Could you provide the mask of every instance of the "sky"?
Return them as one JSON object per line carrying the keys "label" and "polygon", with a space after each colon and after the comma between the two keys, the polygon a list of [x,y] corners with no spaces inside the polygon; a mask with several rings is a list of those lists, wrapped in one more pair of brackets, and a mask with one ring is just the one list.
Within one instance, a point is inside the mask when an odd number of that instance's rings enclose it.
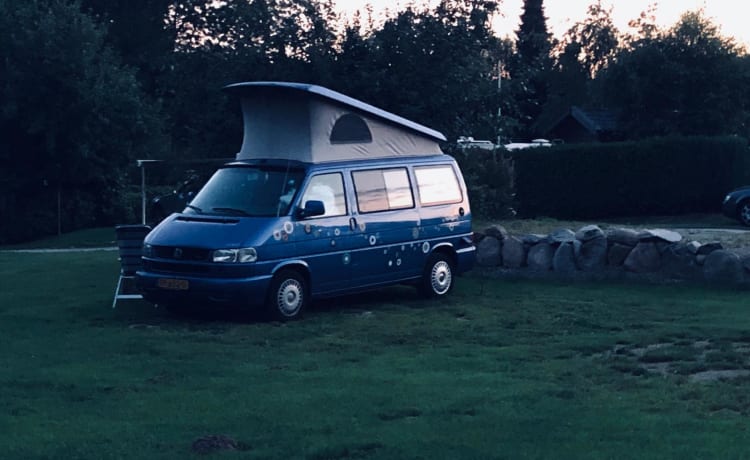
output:
{"label": "sky", "polygon": [[[746,6],[742,5],[743,1],[731,0],[601,0],[602,7],[612,6],[613,20],[620,31],[627,31],[629,21],[638,17],[642,11],[647,10],[650,4],[657,3],[656,20],[660,27],[669,27],[674,25],[685,11],[693,11],[703,8],[705,15],[721,28],[721,35],[734,37],[738,43],[750,46],[750,29],[747,25],[747,21],[750,17],[746,12]],[[545,0],[544,5],[549,30],[559,39],[571,25],[585,18],[588,6],[597,0]],[[513,36],[519,24],[522,11],[523,0],[502,0],[501,7],[502,17],[497,17],[493,27],[500,37]],[[338,10],[348,16],[358,9],[363,10],[365,5],[369,3],[373,6],[376,18],[378,14],[386,9],[395,10],[401,9],[409,4],[410,0],[335,0]]]}

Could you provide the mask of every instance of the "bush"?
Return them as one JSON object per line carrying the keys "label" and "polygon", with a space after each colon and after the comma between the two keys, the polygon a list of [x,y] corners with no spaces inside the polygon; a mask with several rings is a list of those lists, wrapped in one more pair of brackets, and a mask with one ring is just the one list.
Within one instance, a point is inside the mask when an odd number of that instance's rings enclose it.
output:
{"label": "bush", "polygon": [[587,219],[609,217],[677,214],[695,212],[718,212],[722,199],[726,192],[747,181],[748,145],[745,139],[734,137],[676,137],[672,138],[656,138],[638,142],[564,145],[516,151],[513,155],[515,167],[519,213],[525,217],[545,216],[558,218]]}
{"label": "bush", "polygon": [[449,149],[447,151],[455,157],[462,171],[466,184],[473,213],[477,216],[483,218],[502,218],[511,216],[515,214],[514,208],[515,204],[514,171],[513,162],[507,153],[499,150],[493,151],[478,149]]}

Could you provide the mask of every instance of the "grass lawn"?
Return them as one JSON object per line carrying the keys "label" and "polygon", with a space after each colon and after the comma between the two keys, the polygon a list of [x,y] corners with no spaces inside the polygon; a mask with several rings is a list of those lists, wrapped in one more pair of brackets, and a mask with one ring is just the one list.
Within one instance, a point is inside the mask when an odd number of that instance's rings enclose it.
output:
{"label": "grass lawn", "polygon": [[213,435],[226,435],[234,449],[215,452],[210,458],[289,459],[459,459],[746,458],[750,453],[750,377],[700,381],[705,373],[748,370],[750,338],[747,292],[667,286],[501,282],[474,274],[459,279],[454,296],[438,303],[420,300],[411,288],[401,287],[321,303],[302,321],[286,324],[261,323],[217,315],[200,318],[173,317],[140,301],[122,301],[116,310],[109,309],[119,267],[114,252],[39,254],[0,253],[0,442],[3,459],[208,458],[193,449],[195,441]]}

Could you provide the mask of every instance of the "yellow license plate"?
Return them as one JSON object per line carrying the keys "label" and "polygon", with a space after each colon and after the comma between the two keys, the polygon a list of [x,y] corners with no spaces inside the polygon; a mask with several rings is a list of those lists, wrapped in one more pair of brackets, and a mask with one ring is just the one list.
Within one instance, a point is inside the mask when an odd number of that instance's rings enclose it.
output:
{"label": "yellow license plate", "polygon": [[187,280],[177,279],[161,278],[157,280],[157,285],[159,288],[171,290],[189,290],[189,281]]}

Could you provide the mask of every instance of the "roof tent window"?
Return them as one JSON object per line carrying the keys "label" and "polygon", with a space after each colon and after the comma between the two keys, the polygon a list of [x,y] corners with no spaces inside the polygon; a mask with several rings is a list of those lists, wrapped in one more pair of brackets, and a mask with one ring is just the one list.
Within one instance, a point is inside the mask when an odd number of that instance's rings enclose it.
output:
{"label": "roof tent window", "polygon": [[335,123],[330,136],[330,142],[333,144],[360,143],[367,143],[372,142],[372,135],[366,123],[361,117],[349,113],[341,116]]}

